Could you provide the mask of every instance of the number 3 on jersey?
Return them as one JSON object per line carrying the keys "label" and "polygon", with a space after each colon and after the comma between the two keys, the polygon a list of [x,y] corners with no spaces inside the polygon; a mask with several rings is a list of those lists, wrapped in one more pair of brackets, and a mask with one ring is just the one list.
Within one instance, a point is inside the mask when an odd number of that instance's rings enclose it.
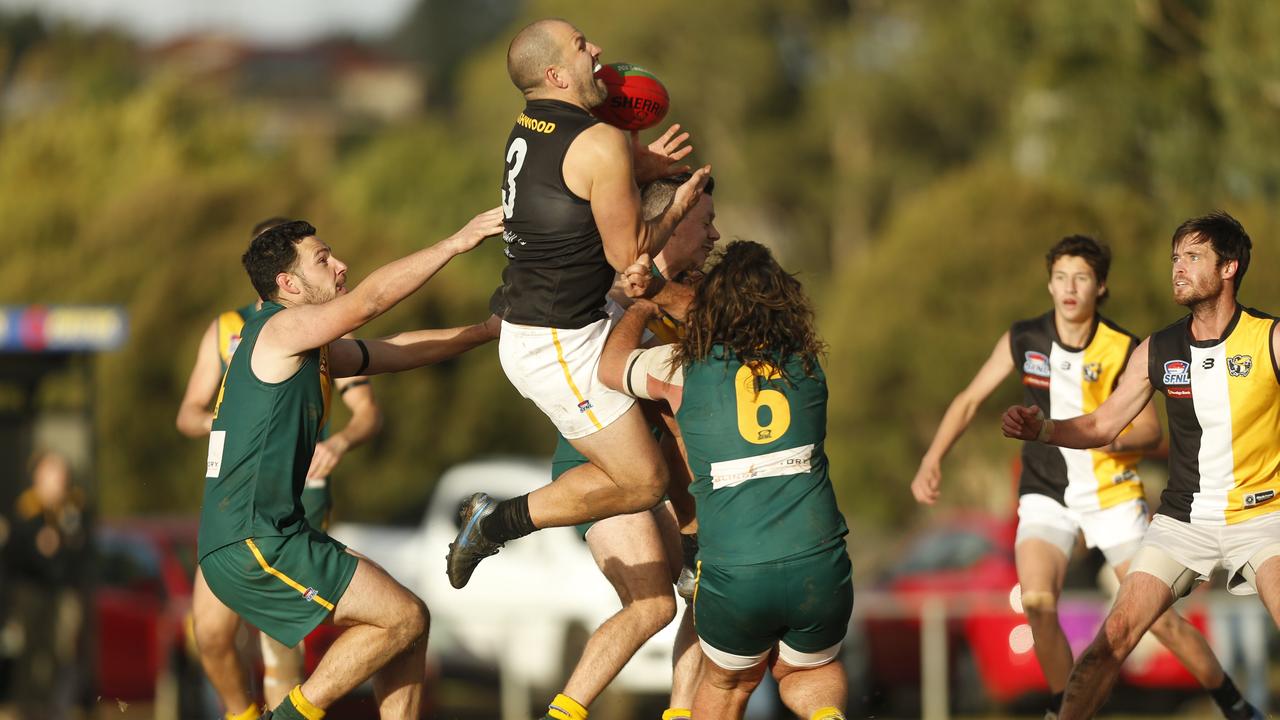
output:
{"label": "number 3 on jersey", "polygon": [[505,218],[509,219],[513,216],[516,197],[516,178],[521,170],[527,155],[527,143],[525,139],[517,137],[512,142],[507,151],[505,159],[509,167],[502,187],[502,206]]}
{"label": "number 3 on jersey", "polygon": [[[772,365],[762,364],[755,373],[746,365],[741,366],[735,375],[735,383],[738,429],[741,436],[751,444],[766,444],[778,439],[788,430],[790,423],[790,407],[786,396],[778,390],[757,388],[757,379],[770,380],[781,378],[780,372]],[[770,416],[768,423],[762,424],[760,418],[762,408],[767,408]]]}

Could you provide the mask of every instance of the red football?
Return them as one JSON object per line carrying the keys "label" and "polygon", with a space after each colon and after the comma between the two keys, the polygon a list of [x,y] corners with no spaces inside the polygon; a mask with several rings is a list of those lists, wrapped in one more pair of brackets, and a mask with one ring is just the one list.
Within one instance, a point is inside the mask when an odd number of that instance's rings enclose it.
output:
{"label": "red football", "polygon": [[593,115],[614,126],[627,131],[647,129],[661,122],[669,110],[669,98],[666,88],[654,75],[642,67],[626,63],[612,63],[602,67],[594,76],[604,81],[608,91],[607,97],[602,104],[592,109]]}

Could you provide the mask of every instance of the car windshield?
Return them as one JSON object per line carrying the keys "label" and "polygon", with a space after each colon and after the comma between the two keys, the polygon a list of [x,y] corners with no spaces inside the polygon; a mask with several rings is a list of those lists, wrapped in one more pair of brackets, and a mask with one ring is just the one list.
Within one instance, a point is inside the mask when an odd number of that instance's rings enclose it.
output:
{"label": "car windshield", "polygon": [[160,587],[160,558],[155,549],[142,539],[122,534],[104,533],[98,538],[99,569],[101,584],[106,587],[125,589],[147,585]]}
{"label": "car windshield", "polygon": [[907,550],[904,560],[891,571],[891,578],[895,578],[932,572],[968,569],[993,551],[992,543],[985,537],[975,533],[957,530],[947,530],[927,534],[912,543]]}

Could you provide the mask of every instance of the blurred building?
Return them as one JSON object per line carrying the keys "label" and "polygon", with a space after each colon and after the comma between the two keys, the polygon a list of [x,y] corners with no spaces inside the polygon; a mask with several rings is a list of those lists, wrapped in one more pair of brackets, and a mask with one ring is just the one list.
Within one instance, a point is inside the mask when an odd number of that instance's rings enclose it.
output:
{"label": "blurred building", "polygon": [[230,36],[211,34],[186,36],[150,49],[145,60],[153,73],[175,73],[186,80],[221,85],[239,97],[264,106],[287,127],[306,132],[326,125],[337,128],[351,123],[404,121],[422,110],[426,97],[426,79],[412,64],[395,59],[368,46],[345,40],[326,41],[292,48],[260,47]]}

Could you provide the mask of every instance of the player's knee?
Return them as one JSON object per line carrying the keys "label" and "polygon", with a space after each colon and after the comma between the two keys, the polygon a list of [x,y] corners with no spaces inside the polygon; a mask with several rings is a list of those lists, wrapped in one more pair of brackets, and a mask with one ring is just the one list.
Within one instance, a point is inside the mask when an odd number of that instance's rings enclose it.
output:
{"label": "player's knee", "polygon": [[1057,597],[1052,591],[1026,591],[1022,593],[1021,599],[1024,611],[1029,620],[1033,621],[1055,619],[1057,614]]}
{"label": "player's knee", "polygon": [[1141,635],[1141,632],[1136,632],[1131,620],[1123,614],[1112,612],[1105,620],[1099,634],[1099,639],[1103,644],[1102,649],[1109,654],[1122,660],[1126,657]]}
{"label": "player's knee", "polygon": [[667,477],[664,473],[644,473],[633,476],[633,480],[628,487],[629,504],[632,512],[637,512],[651,508],[658,504],[663,498],[666,491]]}
{"label": "player's knee", "polygon": [[429,626],[429,612],[424,602],[415,596],[411,596],[411,601],[407,604],[403,632],[406,646],[416,643],[426,636]]}
{"label": "player's knee", "polygon": [[634,606],[639,613],[640,623],[646,635],[652,636],[672,622],[676,615],[676,603],[673,595],[669,595],[650,598],[637,602]]}
{"label": "player's knee", "polygon": [[228,626],[224,623],[213,622],[195,617],[193,621],[193,633],[197,648],[202,653],[220,653],[235,650],[235,625]]}

